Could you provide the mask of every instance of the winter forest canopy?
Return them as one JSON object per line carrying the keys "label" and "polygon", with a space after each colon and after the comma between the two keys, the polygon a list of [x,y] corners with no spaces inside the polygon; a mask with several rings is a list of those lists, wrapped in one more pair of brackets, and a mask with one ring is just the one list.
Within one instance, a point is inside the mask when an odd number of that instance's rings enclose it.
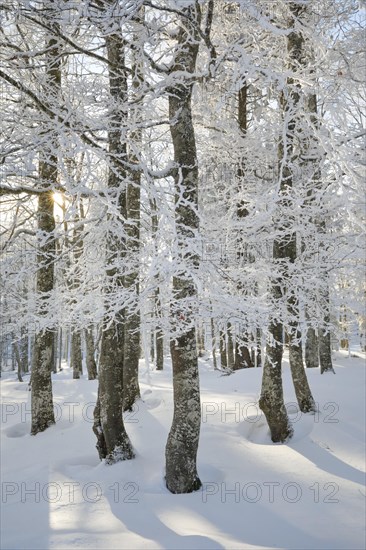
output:
{"label": "winter forest canopy", "polygon": [[1,90],[0,187],[1,213],[1,317],[0,358],[2,371],[16,370],[19,380],[30,379],[32,436],[44,431],[55,423],[51,377],[66,363],[71,367],[75,385],[81,377],[99,381],[92,428],[99,458],[109,464],[135,458],[134,442],[127,433],[122,412],[131,411],[140,398],[139,361],[148,369],[163,370],[171,359],[174,394],[174,416],[165,449],[165,482],[170,493],[190,493],[202,487],[196,465],[201,417],[198,358],[207,355],[217,370],[229,375],[240,369],[262,368],[259,406],[266,418],[273,442],[289,442],[295,431],[283,401],[282,358],[287,350],[298,407],[302,413],[316,413],[316,405],[306,373],[313,367],[330,379],[333,375],[332,349],[349,349],[352,341],[364,352],[366,331],[364,266],[365,252],[365,109],[364,2],[353,0],[243,0],[232,2],[221,0],[7,0],[1,4]]}

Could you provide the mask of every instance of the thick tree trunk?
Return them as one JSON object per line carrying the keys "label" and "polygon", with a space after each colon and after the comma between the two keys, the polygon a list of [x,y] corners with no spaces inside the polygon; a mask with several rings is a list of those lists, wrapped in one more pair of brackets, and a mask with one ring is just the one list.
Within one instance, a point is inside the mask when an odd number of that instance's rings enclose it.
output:
{"label": "thick tree trunk", "polygon": [[[180,263],[187,262],[192,269],[198,265],[198,256],[189,251],[186,243],[195,236],[199,226],[197,213],[198,201],[198,174],[196,146],[191,107],[192,91],[192,81],[187,82],[186,74],[194,74],[198,50],[199,38],[197,28],[200,22],[200,5],[196,3],[180,9],[183,14],[177,36],[177,46],[174,63],[171,72],[173,79],[176,72],[177,83],[169,91],[169,117],[172,122],[170,128],[174,150],[174,159],[178,168],[175,177],[176,201],[175,211],[176,215],[176,228],[178,239],[178,252]],[[199,489],[201,485],[197,472],[196,462],[199,439],[201,415],[198,365],[195,328],[190,328],[179,335],[170,342],[173,372],[174,415],[166,446],[166,486],[173,493],[188,493]],[[193,279],[187,274],[173,277],[173,289],[176,301],[197,298],[197,292]]]}

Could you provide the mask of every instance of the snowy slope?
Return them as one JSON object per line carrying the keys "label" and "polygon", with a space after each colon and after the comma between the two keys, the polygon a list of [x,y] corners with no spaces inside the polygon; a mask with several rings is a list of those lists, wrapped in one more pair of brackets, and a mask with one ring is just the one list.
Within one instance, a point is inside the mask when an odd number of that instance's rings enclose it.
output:
{"label": "snowy slope", "polygon": [[68,368],[54,376],[54,393],[58,423],[47,431],[34,437],[30,437],[30,394],[25,383],[15,382],[13,373],[6,373],[1,383],[2,399],[1,457],[2,479],[1,545],[2,549],[207,549],[280,548],[303,549],[353,549],[365,547],[365,499],[364,476],[365,438],[364,429],[365,407],[365,364],[362,358],[343,356],[339,352],[335,357],[336,375],[320,375],[318,371],[306,371],[320,412],[310,416],[297,414],[288,365],[284,367],[285,398],[294,421],[295,436],[287,446],[271,444],[265,422],[256,404],[260,387],[261,369],[251,369],[224,376],[213,370],[210,361],[200,360],[202,400],[202,425],[198,463],[203,490],[189,495],[171,495],[164,486],[164,448],[172,417],[171,366],[163,372],[147,372],[141,362],[142,398],[134,412],[126,416],[126,425],[137,454],[136,460],[107,467],[98,460],[92,428],[93,405],[96,399],[97,383],[83,379],[74,381]]}

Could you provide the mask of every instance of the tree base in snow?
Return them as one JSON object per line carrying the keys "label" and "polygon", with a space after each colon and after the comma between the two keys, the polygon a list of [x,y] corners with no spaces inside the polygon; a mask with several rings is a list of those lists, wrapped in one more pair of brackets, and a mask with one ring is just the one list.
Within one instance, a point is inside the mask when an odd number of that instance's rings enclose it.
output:
{"label": "tree base in snow", "polygon": [[40,422],[33,424],[32,422],[32,426],[30,434],[32,435],[36,435],[44,431],[53,425],[55,425],[55,421],[51,420],[50,420],[46,422]]}
{"label": "tree base in snow", "polygon": [[105,464],[112,465],[125,460],[130,460],[135,458],[135,454],[133,450],[132,446],[128,440],[124,444],[117,447],[110,453],[108,455],[105,459]]}
{"label": "tree base in snow", "polygon": [[261,396],[259,402],[259,406],[266,418],[270,430],[272,443],[284,443],[293,437],[293,429],[287,417],[286,409],[282,406],[279,407],[269,401],[265,396]]}

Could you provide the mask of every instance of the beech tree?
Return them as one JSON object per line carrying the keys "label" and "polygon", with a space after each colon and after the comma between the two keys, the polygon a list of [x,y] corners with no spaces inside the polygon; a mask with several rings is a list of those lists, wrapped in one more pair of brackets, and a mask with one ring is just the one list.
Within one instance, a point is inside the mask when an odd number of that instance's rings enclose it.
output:
{"label": "beech tree", "polygon": [[[197,268],[199,260],[193,246],[199,227],[199,221],[197,213],[198,199],[198,171],[195,135],[192,118],[192,91],[200,38],[201,8],[197,1],[183,7],[178,17],[177,44],[170,73],[173,84],[168,87],[170,128],[174,150],[175,172],[175,211],[179,269],[173,279],[174,305],[173,318],[195,314],[187,311],[187,305],[194,302],[197,292],[191,272]],[[173,493],[188,493],[199,489],[201,485],[197,472],[196,460],[198,447],[201,416],[198,365],[194,319],[187,318],[187,327],[179,330],[178,334],[174,334],[170,344],[173,372],[174,415],[166,446],[166,486]]]}

